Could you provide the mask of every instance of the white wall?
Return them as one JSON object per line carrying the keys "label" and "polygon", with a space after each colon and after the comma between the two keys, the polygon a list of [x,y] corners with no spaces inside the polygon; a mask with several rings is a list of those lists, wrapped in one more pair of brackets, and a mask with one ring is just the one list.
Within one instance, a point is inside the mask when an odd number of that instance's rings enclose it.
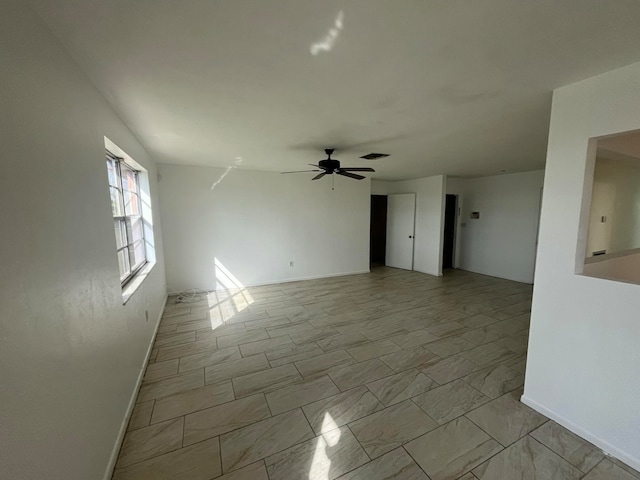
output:
{"label": "white wall", "polygon": [[416,193],[416,212],[414,258],[414,270],[433,275],[442,275],[442,248],[443,244],[445,177],[441,175],[411,180],[387,182],[383,181],[373,181],[371,190],[371,194],[391,194]]}
{"label": "white wall", "polygon": [[640,470],[640,392],[638,381],[640,369],[640,286],[576,275],[577,266],[584,260],[590,195],[595,157],[595,142],[589,138],[640,128],[640,63],[554,91],[535,285],[527,369],[523,401]]}
{"label": "white wall", "polygon": [[[469,271],[526,283],[533,283],[537,236],[544,171],[529,172],[468,179],[447,178],[447,194],[458,194],[461,211],[459,226],[457,233],[457,267]],[[480,219],[470,219],[471,212],[480,212]]]}
{"label": "white wall", "polygon": [[[168,286],[175,292],[190,288],[212,289],[216,287],[216,258],[243,286],[369,271],[370,179],[359,181],[341,177],[335,178],[335,190],[331,190],[331,178],[311,181],[311,175],[299,174],[283,175],[273,172],[232,169],[225,176],[225,169],[215,168],[160,165],[161,204]],[[210,187],[221,178],[220,182],[212,189]]]}
{"label": "white wall", "polygon": [[[155,231],[158,263],[126,306],[122,301],[104,154],[104,134],[117,143],[155,176],[155,168],[149,156],[38,19],[23,2],[6,1],[0,19],[0,62],[3,71],[0,86],[0,142],[3,159],[0,180],[0,383],[0,477],[4,479],[101,479],[106,473],[165,299],[161,238],[157,209]],[[152,203],[157,208],[156,185],[152,182]],[[145,322],[145,309],[149,311],[150,320]]]}

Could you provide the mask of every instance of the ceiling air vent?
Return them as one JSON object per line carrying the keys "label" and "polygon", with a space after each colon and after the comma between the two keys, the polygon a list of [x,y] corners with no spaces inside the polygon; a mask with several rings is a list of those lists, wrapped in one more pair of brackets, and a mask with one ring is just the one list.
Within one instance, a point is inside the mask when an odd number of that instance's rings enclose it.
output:
{"label": "ceiling air vent", "polygon": [[389,156],[389,154],[375,153],[370,153],[359,158],[361,158],[369,160],[372,160],[387,157]]}

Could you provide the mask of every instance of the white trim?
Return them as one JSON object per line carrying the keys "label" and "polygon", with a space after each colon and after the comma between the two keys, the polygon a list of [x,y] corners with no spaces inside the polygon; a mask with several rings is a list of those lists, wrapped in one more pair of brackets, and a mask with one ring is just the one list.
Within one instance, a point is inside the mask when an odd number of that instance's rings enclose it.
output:
{"label": "white trim", "polygon": [[522,395],[521,402],[542,414],[586,440],[597,446],[607,455],[614,457],[636,470],[640,471],[640,459],[634,458],[628,453],[623,451],[597,436],[593,434],[560,415],[559,415],[543,406],[534,400]]}
{"label": "white trim", "polygon": [[166,294],[155,326],[154,333],[152,337],[134,389],[129,402],[125,416],[119,430],[117,438],[109,459],[103,480],[111,480],[120,451],[136,401],[152,351],[155,340],[166,305],[168,297]]}
{"label": "white trim", "polygon": [[122,297],[123,305],[126,304],[135,292],[141,285],[156,264],[155,260],[154,262],[149,262],[136,273],[123,288],[122,293]]}
{"label": "white trim", "polygon": [[[268,281],[257,283],[244,284],[241,288],[265,286],[271,285],[310,280],[337,277],[370,273],[369,269],[364,270],[349,272],[345,272],[323,275],[300,277],[285,279]],[[168,295],[177,295],[187,291],[194,290],[191,288],[178,291],[168,292]],[[205,291],[215,291],[218,289],[208,289]]]}

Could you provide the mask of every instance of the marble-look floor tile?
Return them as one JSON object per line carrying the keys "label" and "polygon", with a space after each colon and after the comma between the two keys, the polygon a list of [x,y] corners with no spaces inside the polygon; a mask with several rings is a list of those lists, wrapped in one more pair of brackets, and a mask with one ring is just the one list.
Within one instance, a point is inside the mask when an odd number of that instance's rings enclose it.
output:
{"label": "marble-look floor tile", "polygon": [[368,361],[351,365],[332,368],[327,372],[335,384],[343,391],[350,389],[357,386],[365,384],[395,373],[392,370],[378,359],[373,359]]}
{"label": "marble-look floor tile", "polygon": [[298,371],[293,364],[287,364],[282,366],[269,369],[235,378],[232,381],[236,397],[239,398],[260,392],[266,392],[274,390],[302,379]]}
{"label": "marble-look floor tile", "polygon": [[213,439],[173,451],[127,467],[116,469],[112,480],[149,480],[170,478],[174,480],[208,480],[217,477],[221,474],[220,451],[218,437]]}
{"label": "marble-look floor tile", "polygon": [[477,480],[477,478],[473,473],[469,472],[458,479],[459,480]]}
{"label": "marble-look floor tile", "polygon": [[527,434],[547,421],[547,418],[518,401],[522,391],[517,390],[502,396],[467,414],[466,416],[506,447]]}
{"label": "marble-look floor tile", "polygon": [[324,354],[324,351],[314,343],[306,343],[308,344],[294,345],[288,345],[288,344],[278,348],[266,351],[265,354],[272,367],[276,367],[286,364],[319,356]]}
{"label": "marble-look floor tile", "polygon": [[216,385],[211,385],[200,387],[165,397],[160,398],[155,401],[155,405],[151,422],[153,424],[188,414],[200,410],[235,400],[234,394],[231,382],[227,381]]}
{"label": "marble-look floor tile", "polygon": [[348,425],[369,456],[374,459],[437,427],[437,423],[412,402],[407,400],[398,404],[386,408],[368,416],[355,421]]}
{"label": "marble-look floor tile", "polygon": [[116,467],[125,467],[178,449],[182,447],[182,442],[184,419],[179,418],[129,432],[125,436],[120,452]]}
{"label": "marble-look floor tile", "polygon": [[503,336],[501,333],[493,329],[486,327],[482,327],[463,333],[461,336],[461,338],[473,344],[478,346],[493,342],[498,339],[502,338]]}
{"label": "marble-look floor tile", "polygon": [[214,365],[232,360],[236,360],[242,358],[238,347],[230,347],[208,352],[204,352],[181,357],[179,360],[179,372],[182,373],[192,370]]}
{"label": "marble-look floor tile", "polygon": [[295,408],[341,393],[328,376],[323,376],[297,382],[283,388],[267,393],[266,398],[272,414],[276,415]]}
{"label": "marble-look floor tile", "polygon": [[308,378],[313,376],[325,374],[330,369],[355,363],[355,360],[344,350],[337,350],[305,360],[295,362],[295,366],[303,377]]}
{"label": "marble-look floor tile", "polygon": [[428,351],[426,348],[418,346],[400,350],[400,351],[379,357],[379,359],[395,371],[398,372],[412,368],[419,367],[425,363],[433,361],[437,359],[436,355]]}
{"label": "marble-look floor tile", "polygon": [[496,398],[523,385],[525,376],[513,370],[504,365],[499,365],[494,367],[490,367],[471,374],[462,378],[473,387],[489,397]]}
{"label": "marble-look floor tile", "polygon": [[478,346],[470,350],[465,351],[460,354],[462,357],[473,362],[480,368],[484,368],[501,363],[518,356],[518,355],[513,352],[493,343]]}
{"label": "marble-look floor tile", "polygon": [[450,321],[452,322],[443,323],[428,327],[425,330],[441,338],[459,335],[469,330],[469,327],[466,327],[459,323],[455,321]]}
{"label": "marble-look floor tile", "polygon": [[270,456],[265,459],[270,480],[306,479],[311,480],[331,480],[368,462],[369,458],[351,432],[348,427],[342,427],[327,432],[317,437]]}
{"label": "marble-look floor tile", "polygon": [[248,397],[216,406],[190,414],[185,416],[184,431],[184,445],[190,445],[240,428],[270,417],[270,412],[263,394],[258,394]]}
{"label": "marble-look floor tile", "polygon": [[302,345],[330,338],[339,335],[339,332],[332,327],[327,326],[325,327],[315,328],[312,330],[304,331],[296,333],[290,335],[291,340],[298,345]]}
{"label": "marble-look floor tile", "polygon": [[443,359],[435,359],[427,363],[422,369],[425,374],[440,384],[444,384],[467,375],[479,369],[477,365],[457,354]]}
{"label": "marble-look floor tile", "polygon": [[487,315],[481,314],[477,314],[465,319],[458,320],[461,324],[467,327],[477,329],[475,328],[480,328],[494,323],[498,323],[496,319]]}
{"label": "marble-look floor tile", "polygon": [[175,332],[178,333],[201,330],[202,329],[207,329],[211,330],[211,321],[207,319],[199,320],[178,324],[176,324],[176,328]]}
{"label": "marble-look floor tile", "polygon": [[439,339],[439,337],[425,330],[418,330],[397,335],[390,337],[390,340],[402,348],[409,348],[423,345],[427,343],[435,341]]}
{"label": "marble-look floor tile", "polygon": [[303,410],[311,426],[316,434],[323,433],[333,428],[342,426],[383,409],[383,405],[377,399],[366,387],[362,386],[310,404],[303,407]]}
{"label": "marble-look floor tile", "polygon": [[295,345],[288,336],[278,336],[276,337],[240,345],[240,350],[243,357],[251,356],[284,346],[293,346]]}
{"label": "marble-look floor tile", "polygon": [[257,462],[217,478],[217,480],[269,480],[266,468],[264,461],[261,460]]}
{"label": "marble-look floor tile", "polygon": [[376,325],[370,325],[365,329],[360,332],[371,341],[376,341],[388,338],[394,336],[403,334],[408,331],[396,323],[384,323],[379,323]]}
{"label": "marble-look floor tile", "polygon": [[266,419],[234,431],[225,434],[220,437],[223,472],[227,473],[255,462],[309,439],[313,438],[313,433],[304,415],[301,410],[297,409],[271,418]]}
{"label": "marble-look floor tile", "polygon": [[[610,461],[612,463],[616,466],[621,468],[622,469],[626,472],[630,474],[634,477],[638,479],[640,479],[640,471],[634,469],[630,466],[614,457],[610,456],[607,456],[606,460]],[[603,460],[604,464],[608,463]]]}
{"label": "marble-look floor tile", "polygon": [[276,327],[286,325],[290,325],[291,321],[285,316],[281,316],[279,317],[268,317],[249,321],[245,321],[243,324],[239,324],[245,326],[247,331],[263,329],[271,327]]}
{"label": "marble-look floor tile", "polygon": [[633,475],[610,460],[605,458],[592,470],[585,476],[584,475],[583,480],[638,480],[639,476]]}
{"label": "marble-look floor tile", "polygon": [[154,400],[138,403],[134,406],[127,430],[129,431],[138,429],[149,425],[155,401]]}
{"label": "marble-look floor tile", "polygon": [[528,345],[528,332],[524,332],[524,334],[520,334],[513,336],[506,336],[501,338],[494,341],[494,343],[503,347],[515,353],[522,354],[526,353]]}
{"label": "marble-look floor tile", "polygon": [[191,332],[186,332],[163,336],[160,338],[156,338],[155,342],[154,344],[156,348],[164,347],[173,346],[195,341],[195,331],[189,331]]}
{"label": "marble-look floor tile", "polygon": [[398,448],[340,477],[339,480],[429,480],[427,476],[403,448]]}
{"label": "marble-look floor tile", "polygon": [[351,332],[329,337],[315,342],[326,352],[333,351],[339,349],[350,348],[369,343],[369,339],[360,333],[356,332]]}
{"label": "marble-look floor tile", "polygon": [[443,358],[474,348],[475,345],[459,337],[449,337],[444,339],[435,341],[424,345],[424,348]]}
{"label": "marble-look floor tile", "polygon": [[595,466],[604,458],[604,454],[596,447],[553,421],[549,421],[537,429],[530,433],[531,436],[579,469],[585,473],[591,470]]}
{"label": "marble-look floor tile", "polygon": [[392,405],[428,391],[438,386],[435,382],[419,371],[415,369],[410,369],[397,374],[386,377],[366,385],[372,393],[386,406]]}
{"label": "marble-look floor tile", "polygon": [[158,362],[182,357],[198,353],[213,351],[217,349],[217,338],[212,339],[198,340],[197,341],[181,345],[159,348],[156,360]]}
{"label": "marble-look floor tile", "polygon": [[270,365],[264,353],[258,355],[231,361],[224,362],[216,365],[205,368],[205,381],[208,385],[222,382],[248,374],[269,369]]}
{"label": "marble-look floor tile", "polygon": [[389,340],[380,340],[361,345],[356,347],[348,348],[347,351],[356,361],[361,362],[385,355],[390,353],[397,352],[401,350],[398,346]]}
{"label": "marble-look floor tile", "polygon": [[174,359],[161,362],[158,362],[148,365],[144,376],[144,381],[151,381],[175,375],[178,373],[178,369],[179,359]]}
{"label": "marble-look floor tile", "polygon": [[407,444],[405,448],[432,480],[455,480],[500,451],[502,447],[488,435],[470,421],[464,417],[460,417],[423,436]]}
{"label": "marble-look floor tile", "polygon": [[449,383],[414,397],[413,401],[428,414],[433,419],[440,424],[444,424],[492,400],[461,380],[456,380]]}
{"label": "marble-look floor tile", "polygon": [[481,480],[501,480],[513,478],[529,478],[539,480],[577,480],[582,476],[582,472],[529,436],[526,436],[481,465],[472,471]]}
{"label": "marble-look floor tile", "polygon": [[265,329],[261,329],[259,330],[253,330],[248,332],[229,335],[222,336],[217,338],[218,348],[223,348],[240,345],[257,341],[261,340],[265,340],[270,338]]}
{"label": "marble-look floor tile", "polygon": [[293,324],[283,325],[275,327],[267,328],[267,332],[269,336],[273,338],[283,336],[288,336],[292,334],[313,330],[315,328],[308,322],[304,321],[302,322]]}
{"label": "marble-look floor tile", "polygon": [[212,340],[218,337],[246,332],[246,328],[244,324],[238,323],[240,324],[228,324],[216,325],[213,329],[210,324],[207,328],[198,329],[196,333],[196,341]]}
{"label": "marble-look floor tile", "polygon": [[204,385],[204,371],[201,369],[195,371],[143,384],[139,390],[137,401],[140,402],[171,395]]}

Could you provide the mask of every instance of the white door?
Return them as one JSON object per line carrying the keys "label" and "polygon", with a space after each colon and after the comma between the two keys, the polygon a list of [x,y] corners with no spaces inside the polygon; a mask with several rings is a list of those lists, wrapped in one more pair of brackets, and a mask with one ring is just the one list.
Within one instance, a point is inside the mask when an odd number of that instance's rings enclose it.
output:
{"label": "white door", "polygon": [[387,214],[386,255],[386,265],[392,267],[413,270],[415,209],[415,194],[398,194],[388,195]]}

